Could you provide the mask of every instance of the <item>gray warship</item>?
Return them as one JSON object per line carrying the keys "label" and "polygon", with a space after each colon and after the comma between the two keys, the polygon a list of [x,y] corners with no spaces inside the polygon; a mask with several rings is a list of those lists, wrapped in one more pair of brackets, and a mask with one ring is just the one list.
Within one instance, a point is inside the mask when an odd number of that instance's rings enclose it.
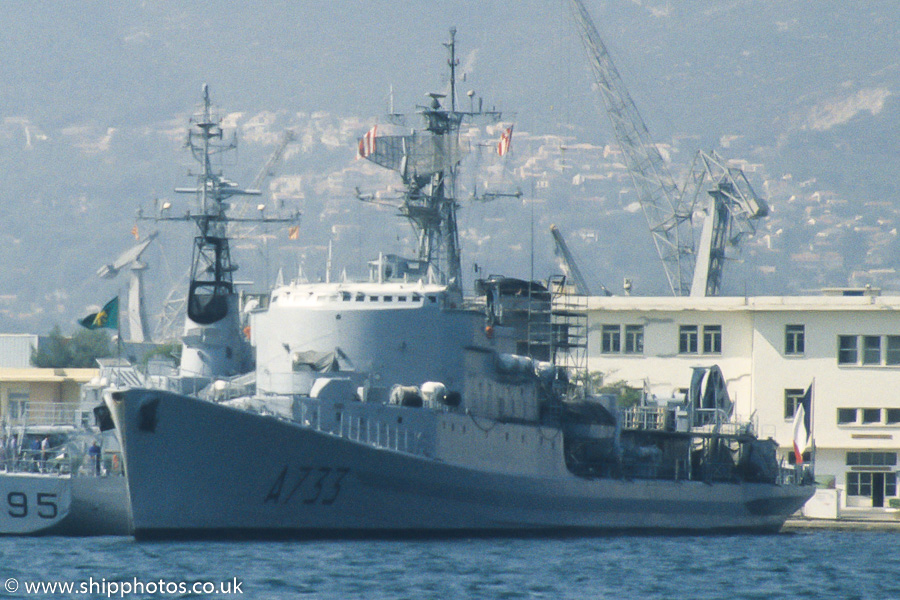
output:
{"label": "gray warship", "polygon": [[[645,398],[636,407],[619,408],[616,397],[594,394],[584,368],[588,317],[563,276],[537,281],[494,276],[475,281],[475,297],[463,296],[457,216],[456,179],[465,149],[460,141],[460,125],[477,119],[497,123],[499,112],[458,109],[456,98],[456,38],[450,31],[448,93],[435,93],[418,111],[425,128],[400,135],[379,135],[375,128],[359,141],[362,157],[397,172],[405,188],[399,209],[412,225],[419,239],[416,256],[381,255],[370,263],[367,281],[292,282],[275,287],[249,315],[250,344],[255,351],[255,369],[243,375],[238,366],[245,356],[228,269],[228,237],[209,233],[227,219],[225,202],[211,174],[198,187],[210,218],[195,247],[207,266],[192,279],[183,373],[145,385],[123,386],[105,396],[121,443],[136,536],[141,539],[180,537],[373,537],[488,535],[579,535],[623,531],[774,532],[814,494],[807,467],[784,467],[775,461],[775,442],[758,438],[753,424],[735,421],[720,372],[698,371],[688,396],[669,400]],[[210,118],[194,126],[201,141],[219,131]]]}

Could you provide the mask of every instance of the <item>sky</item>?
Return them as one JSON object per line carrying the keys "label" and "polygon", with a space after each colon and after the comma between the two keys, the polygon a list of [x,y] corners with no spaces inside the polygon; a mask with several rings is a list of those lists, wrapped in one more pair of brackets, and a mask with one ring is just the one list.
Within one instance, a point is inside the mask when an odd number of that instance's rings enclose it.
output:
{"label": "sky", "polygon": [[[302,200],[305,224],[325,230],[359,213],[348,194],[356,183],[385,183],[352,163],[354,140],[390,108],[407,110],[445,86],[447,30],[457,27],[462,92],[472,89],[516,123],[518,161],[527,162],[526,152],[539,152],[541,136],[568,136],[566,144],[615,145],[564,0],[451,0],[288,1],[249,5],[240,2],[163,0],[139,2],[0,3],[0,19],[6,25],[0,51],[0,266],[0,330],[41,332],[103,304],[115,290],[98,284],[93,271],[128,246],[136,211],[184,184],[189,161],[182,148],[185,128],[205,82],[241,134],[240,152],[227,173],[242,182],[253,178],[286,125],[309,124],[307,145],[291,150],[280,172],[311,182]],[[696,149],[716,149],[757,166],[751,182],[770,193],[776,216],[795,192],[835,194],[851,205],[894,200],[898,144],[896,91],[900,82],[900,5],[884,2],[722,0],[718,2],[647,0],[586,0],[586,4],[655,140],[673,147],[673,171],[685,171]],[[588,224],[602,237],[622,236],[626,242],[595,245],[571,242],[596,279],[618,280],[630,274],[646,281],[645,291],[662,291],[648,235],[638,217],[619,216],[622,207],[596,209],[574,188],[562,199],[540,205],[541,218]],[[191,233],[168,230],[154,270],[176,280]],[[527,226],[528,209],[507,204],[487,208],[465,224],[508,219]],[[508,272],[527,264],[528,243],[514,252],[492,251],[510,257]],[[469,239],[498,238],[496,232],[472,231]],[[544,266],[555,260],[543,244],[539,250]],[[649,272],[631,273],[644,262]],[[774,183],[796,183],[785,191]],[[611,189],[606,196],[629,196]]]}

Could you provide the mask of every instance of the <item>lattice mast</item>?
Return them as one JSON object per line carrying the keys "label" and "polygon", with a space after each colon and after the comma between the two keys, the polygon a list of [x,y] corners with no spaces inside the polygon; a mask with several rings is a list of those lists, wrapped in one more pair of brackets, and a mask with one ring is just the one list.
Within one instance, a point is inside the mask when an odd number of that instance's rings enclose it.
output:
{"label": "lattice mast", "polygon": [[228,200],[236,196],[259,196],[260,190],[242,188],[236,183],[227,179],[213,165],[211,157],[237,148],[235,139],[225,142],[221,121],[212,111],[208,85],[202,87],[203,98],[200,112],[191,119],[186,144],[199,166],[195,187],[175,188],[176,193],[195,195],[197,210],[189,210],[179,216],[171,216],[171,204],[166,202],[157,207],[159,213],[152,218],[158,221],[193,221],[199,229],[194,242],[187,301],[187,318],[185,323],[181,369],[184,375],[207,379],[234,375],[252,368],[249,347],[241,331],[237,296],[232,275],[237,267],[231,260],[228,232],[229,223],[238,222],[296,222],[298,215],[294,214],[285,217],[260,214],[247,217],[230,217]]}
{"label": "lattice mast", "polygon": [[[461,298],[462,292],[460,249],[457,219],[457,180],[460,164],[465,153],[458,138],[462,121],[480,120],[494,123],[501,119],[501,112],[493,110],[483,111],[479,102],[478,110],[462,111],[457,109],[456,94],[456,68],[459,62],[456,56],[455,27],[450,32],[450,40],[444,44],[449,54],[449,93],[429,93],[429,106],[420,106],[418,111],[424,120],[425,129],[405,135],[376,135],[375,127],[360,142],[360,155],[381,166],[397,171],[401,176],[405,188],[398,210],[409,221],[417,237],[417,258],[424,262],[435,280],[446,285]],[[404,122],[404,115],[391,115],[393,122]],[[449,96],[449,109],[441,104]]]}

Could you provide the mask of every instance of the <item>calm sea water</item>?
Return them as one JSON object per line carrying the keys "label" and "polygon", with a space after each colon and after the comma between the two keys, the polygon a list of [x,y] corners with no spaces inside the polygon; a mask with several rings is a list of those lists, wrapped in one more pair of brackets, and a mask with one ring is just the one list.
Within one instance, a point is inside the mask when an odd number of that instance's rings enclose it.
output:
{"label": "calm sea water", "polygon": [[[207,597],[216,598],[415,599],[667,599],[743,599],[820,598],[900,600],[900,534],[881,532],[813,532],[764,536],[680,537],[612,537],[581,539],[490,539],[418,541],[264,542],[136,542],[128,538],[67,539],[63,538],[0,538],[0,598],[108,597],[109,587],[85,595],[25,592],[27,582],[130,582],[230,582],[237,578],[241,594],[115,593],[112,597],[139,598]],[[12,577],[19,587],[12,595],[3,588]]]}

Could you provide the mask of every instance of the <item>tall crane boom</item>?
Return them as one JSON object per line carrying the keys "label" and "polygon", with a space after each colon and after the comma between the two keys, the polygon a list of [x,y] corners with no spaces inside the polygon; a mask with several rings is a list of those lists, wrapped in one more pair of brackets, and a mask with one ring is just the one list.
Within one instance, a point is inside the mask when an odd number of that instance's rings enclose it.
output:
{"label": "tall crane boom", "polygon": [[567,270],[575,283],[576,293],[584,295],[591,295],[591,291],[574,258],[564,238],[558,228],[555,224],[551,224],[550,231],[556,245],[557,250],[561,254]]}
{"label": "tall crane boom", "polygon": [[[736,248],[743,237],[755,233],[755,221],[768,215],[769,207],[765,200],[757,196],[741,169],[729,166],[725,160],[715,152],[707,153],[700,151],[696,157],[682,196],[682,204],[696,206],[702,202],[707,206],[697,253],[697,259],[692,282],[691,296],[718,296],[721,291],[723,269],[729,247]],[[702,198],[704,191],[709,198]]]}
{"label": "tall crane boom", "polygon": [[591,65],[593,75],[620,145],[658,254],[663,264],[671,292],[678,296],[690,294],[695,256],[690,211],[680,206],[678,189],[663,159],[608,53],[591,18],[581,0],[570,0],[570,6]]}
{"label": "tall crane boom", "polygon": [[284,132],[278,144],[256,176],[251,185],[251,189],[260,189],[265,179],[273,175],[274,168],[281,160],[288,145],[297,138],[293,130],[287,128]]}

